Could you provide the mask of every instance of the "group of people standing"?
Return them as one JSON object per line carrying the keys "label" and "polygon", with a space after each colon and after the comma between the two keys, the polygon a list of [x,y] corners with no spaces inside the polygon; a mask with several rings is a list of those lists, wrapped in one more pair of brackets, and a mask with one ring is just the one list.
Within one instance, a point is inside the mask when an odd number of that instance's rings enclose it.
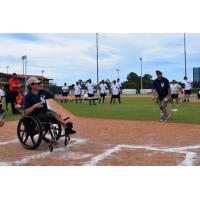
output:
{"label": "group of people standing", "polygon": [[0,88],[0,127],[2,127],[3,126],[5,122],[3,118],[5,117],[5,111],[3,108],[2,103],[2,99],[4,96],[5,100],[5,106],[7,112],[8,110],[8,106],[9,102],[11,105],[11,109],[13,114],[21,114],[23,110],[24,104],[24,93],[22,89],[21,91],[21,87],[20,80],[18,80],[17,75],[16,73],[13,73],[12,78],[9,79],[8,83],[3,86],[1,90]]}
{"label": "group of people standing", "polygon": [[19,114],[23,108],[24,100],[24,93],[22,89],[21,88],[20,80],[18,80],[17,75],[16,73],[13,73],[12,78],[9,79],[8,84],[5,84],[2,89],[3,92],[4,90],[5,96],[4,94],[5,98],[6,109],[8,112],[8,105],[10,102],[11,106],[11,109],[13,114]]}
{"label": "group of people standing", "polygon": [[[89,100],[89,105],[96,105],[95,100],[99,100],[99,103],[103,103],[105,102],[105,98],[109,90],[108,86],[104,80],[101,81],[100,84],[96,85],[97,84],[93,83],[91,79],[90,79],[86,81],[85,87],[86,89],[83,96],[83,99],[85,99]],[[111,95],[110,104],[115,103],[115,99],[117,98],[119,103],[121,103],[121,98],[120,96],[121,92],[121,88],[122,86],[120,82],[120,81],[119,77],[117,80],[113,80],[110,89]],[[81,99],[82,91],[82,86],[80,82],[76,82],[73,89],[74,90],[75,100],[77,104],[79,100],[80,103],[82,103],[82,97]],[[68,96],[69,92],[69,88],[66,83],[65,83],[63,87],[62,88],[62,96]],[[98,89],[99,91],[100,97],[95,98],[95,93]]]}

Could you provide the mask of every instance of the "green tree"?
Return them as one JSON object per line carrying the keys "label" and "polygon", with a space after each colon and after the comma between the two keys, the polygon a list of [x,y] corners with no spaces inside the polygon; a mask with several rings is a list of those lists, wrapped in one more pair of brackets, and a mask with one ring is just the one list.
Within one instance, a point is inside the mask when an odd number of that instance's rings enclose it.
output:
{"label": "green tree", "polygon": [[[134,72],[130,72],[127,76],[127,81],[124,81],[122,84],[122,88],[125,89],[135,89],[139,90],[141,87],[141,76],[139,76]],[[152,76],[149,74],[145,74],[143,77],[143,88],[146,89],[152,88],[152,81],[153,83]]]}

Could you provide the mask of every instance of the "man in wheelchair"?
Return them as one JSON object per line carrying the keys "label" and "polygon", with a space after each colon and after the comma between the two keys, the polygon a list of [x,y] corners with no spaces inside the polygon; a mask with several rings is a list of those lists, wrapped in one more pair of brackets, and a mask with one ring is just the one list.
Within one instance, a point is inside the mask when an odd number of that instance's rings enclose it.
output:
{"label": "man in wheelchair", "polygon": [[59,114],[49,109],[47,103],[46,99],[64,100],[65,100],[66,97],[60,97],[62,98],[57,97],[53,94],[45,90],[42,90],[41,85],[41,81],[40,81],[35,77],[31,77],[27,80],[26,85],[28,89],[28,92],[25,97],[24,104],[24,106],[25,114],[29,114],[37,116],[42,122],[50,122],[55,121],[55,120],[61,124],[65,131],[65,133],[68,132],[69,134],[73,134],[77,131],[75,131],[67,124],[65,120],[63,120]]}

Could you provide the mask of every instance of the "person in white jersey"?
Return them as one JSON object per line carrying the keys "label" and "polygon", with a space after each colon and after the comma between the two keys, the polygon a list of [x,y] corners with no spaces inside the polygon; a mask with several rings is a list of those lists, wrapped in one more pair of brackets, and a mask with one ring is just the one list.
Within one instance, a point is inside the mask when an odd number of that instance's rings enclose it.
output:
{"label": "person in white jersey", "polygon": [[171,93],[171,106],[173,104],[173,100],[177,101],[176,102],[176,106],[178,106],[179,101],[178,96],[179,98],[179,91],[181,88],[181,86],[174,80],[173,79],[171,85],[170,83]]}
{"label": "person in white jersey", "polygon": [[0,102],[1,102],[3,97],[5,96],[4,92],[2,88],[0,88]]}
{"label": "person in white jersey", "polygon": [[93,105],[97,105],[95,104],[94,95],[94,87],[96,86],[94,83],[93,84],[91,79],[89,79],[86,84],[85,87],[86,85],[88,95],[89,103],[89,105],[91,105],[91,101],[93,101]]}
{"label": "person in white jersey", "polygon": [[74,92],[76,100],[76,102],[77,104],[79,99],[80,103],[82,103],[81,97],[82,89],[82,88],[79,82],[76,82],[75,86],[74,87]]}
{"label": "person in white jersey", "polygon": [[189,100],[191,92],[192,87],[192,83],[188,78],[186,75],[184,78],[184,85],[185,83],[184,91],[185,93],[184,102],[189,102]]}
{"label": "person in white jersey", "polygon": [[122,86],[119,78],[118,77],[116,84],[117,84],[119,88],[119,92],[118,97],[117,97],[119,102],[121,103],[121,90]]}
{"label": "person in white jersey", "polygon": [[[64,83],[64,86],[62,88],[62,96],[66,97],[66,99],[64,101],[66,104],[68,93],[69,95],[69,86],[68,88],[67,83]],[[62,99],[61,103],[63,103],[63,101]]]}
{"label": "person in white jersey", "polygon": [[107,96],[107,91],[108,87],[104,80],[102,80],[99,86],[100,92],[100,99],[99,103],[101,103],[102,98],[103,100],[103,104],[105,100],[105,98],[106,94]]}
{"label": "person in white jersey", "polygon": [[115,103],[115,100],[117,97],[119,102],[120,103],[121,103],[119,98],[118,97],[120,88],[119,87],[119,86],[116,82],[116,80],[114,80],[111,86],[111,97],[110,104]]}

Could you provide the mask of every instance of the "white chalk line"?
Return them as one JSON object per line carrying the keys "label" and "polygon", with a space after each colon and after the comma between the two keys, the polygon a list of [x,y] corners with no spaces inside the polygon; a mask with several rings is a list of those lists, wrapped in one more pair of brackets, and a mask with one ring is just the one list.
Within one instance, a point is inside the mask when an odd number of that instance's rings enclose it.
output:
{"label": "white chalk line", "polygon": [[87,162],[83,165],[90,166],[94,166],[98,164],[101,161],[107,158],[112,155],[112,154],[123,150],[124,149],[144,149],[148,151],[157,151],[162,152],[173,153],[186,154],[186,156],[184,160],[180,163],[178,164],[181,166],[192,166],[195,160],[195,158],[197,153],[190,151],[187,150],[193,150],[200,149],[200,145],[188,146],[182,147],[164,148],[159,148],[151,146],[143,145],[130,145],[122,144],[106,150],[102,153],[94,157],[88,162]]}
{"label": "white chalk line", "polygon": [[[196,154],[195,152],[189,151],[187,150],[193,150],[200,149],[200,145],[189,146],[181,147],[161,148],[157,148],[152,146],[140,145],[129,145],[121,144],[123,145],[118,145],[113,148],[107,150],[101,154],[98,155],[94,157],[88,162],[83,165],[89,165],[93,166],[111,155],[116,152],[118,152],[124,149],[124,148],[133,149],[143,149],[153,151],[158,151],[162,152],[175,153],[186,154],[185,160],[178,164],[181,166],[192,166],[195,160]],[[28,160],[35,159],[43,158],[49,155],[51,153],[49,152],[43,152],[43,153],[31,156],[24,158],[20,161],[10,161],[0,162],[0,165],[19,165],[24,164],[28,162]],[[62,158],[82,158],[86,158],[91,156],[91,154],[78,155],[74,155],[70,154]],[[0,142],[0,145],[5,145],[9,144],[16,143],[18,142],[18,138],[14,140],[7,141],[3,142]],[[71,139],[77,141],[73,144],[71,144],[67,146],[72,146],[77,144],[81,144],[78,142],[82,140],[80,139]],[[65,151],[64,147],[60,148],[54,149],[54,152],[63,151]]]}
{"label": "white chalk line", "polygon": [[[45,158],[50,155],[54,155],[54,153],[59,152],[64,152],[68,153],[69,149],[67,148],[71,147],[84,144],[87,142],[87,139],[72,139],[70,140],[75,141],[74,143],[66,145],[68,146],[66,147],[54,148],[53,152],[48,152],[50,151],[40,153],[35,155],[30,156],[26,156],[23,158],[19,160],[15,161],[2,161],[0,162],[0,166],[11,166],[15,165],[15,166],[19,165],[23,165],[33,160]],[[89,156],[88,154],[87,156]]]}
{"label": "white chalk line", "polygon": [[18,141],[17,139],[8,141],[2,142],[0,142],[0,145],[5,145],[15,143],[19,142]]}

